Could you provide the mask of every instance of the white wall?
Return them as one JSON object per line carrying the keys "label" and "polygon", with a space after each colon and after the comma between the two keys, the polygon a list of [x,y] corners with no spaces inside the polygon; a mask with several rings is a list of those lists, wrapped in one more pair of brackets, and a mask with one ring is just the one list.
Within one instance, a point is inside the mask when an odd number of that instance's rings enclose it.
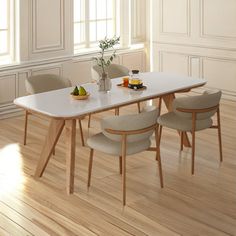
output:
{"label": "white wall", "polygon": [[187,75],[206,78],[208,81],[207,86],[211,88],[219,88],[223,90],[225,97],[236,100],[236,29],[235,25],[236,19],[236,0],[153,0],[153,6],[152,10],[153,18],[153,37],[152,41],[153,47],[153,60],[154,70],[177,73]]}
{"label": "white wall", "polygon": [[[19,110],[12,103],[16,97],[26,95],[24,82],[26,78],[32,75],[47,73],[51,73],[61,75],[70,79],[73,84],[83,83],[91,81],[91,74],[90,70],[93,63],[92,58],[96,54],[82,55],[74,55],[73,38],[73,0],[20,0],[20,15],[19,19],[20,29],[20,59],[21,63],[17,65],[12,65],[5,67],[0,67],[0,119],[15,113]],[[141,71],[146,71],[146,58],[144,49],[131,49],[121,50],[117,53],[116,63],[124,65],[131,69],[138,69]],[[125,29],[126,22],[123,27],[124,34],[123,41],[127,36],[127,28]],[[141,38],[140,32],[144,32],[139,27],[136,27],[139,32]],[[120,0],[125,4],[128,2],[125,0]]]}

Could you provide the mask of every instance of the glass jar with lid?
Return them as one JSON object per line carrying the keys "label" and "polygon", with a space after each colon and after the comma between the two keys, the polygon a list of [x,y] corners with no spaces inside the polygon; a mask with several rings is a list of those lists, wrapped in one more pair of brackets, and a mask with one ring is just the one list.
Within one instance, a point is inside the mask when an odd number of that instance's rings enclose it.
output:
{"label": "glass jar with lid", "polygon": [[132,71],[129,82],[129,87],[135,89],[137,89],[142,87],[142,81],[139,76],[139,70],[132,70]]}

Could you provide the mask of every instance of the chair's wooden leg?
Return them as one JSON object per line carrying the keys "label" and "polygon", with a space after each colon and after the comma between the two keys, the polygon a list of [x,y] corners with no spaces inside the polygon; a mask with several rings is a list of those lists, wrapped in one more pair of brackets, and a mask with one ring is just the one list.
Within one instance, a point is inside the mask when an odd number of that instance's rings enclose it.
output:
{"label": "chair's wooden leg", "polygon": [[187,132],[183,132],[183,143],[185,147],[191,147],[191,145],[188,137]]}
{"label": "chair's wooden leg", "polygon": [[193,113],[192,122],[192,161],[191,172],[193,176],[194,173],[195,157],[195,133],[196,119],[196,115],[197,114]]}
{"label": "chair's wooden leg", "polygon": [[92,168],[93,160],[94,149],[90,149],[90,154],[89,163],[88,172],[88,176],[87,187],[89,188],[90,187],[91,179]]}
{"label": "chair's wooden leg", "polygon": [[119,107],[115,108],[115,115],[118,116],[119,116]]}
{"label": "chair's wooden leg", "polygon": [[65,121],[66,133],[67,154],[66,161],[66,188],[67,194],[69,194],[73,193],[74,189],[74,179],[75,161],[75,156],[76,138],[76,119],[72,119],[74,120],[67,120]]}
{"label": "chair's wooden leg", "polygon": [[164,186],[163,180],[162,167],[161,161],[160,150],[160,145],[158,139],[159,139],[158,134],[158,125],[155,131],[156,147],[156,159],[158,162],[159,173],[160,183],[161,188],[165,187]]}
{"label": "chair's wooden leg", "polygon": [[45,141],[42,152],[41,153],[40,158],[37,165],[35,173],[35,177],[37,178],[42,176],[45,169],[52,153],[55,146],[60,136],[64,126],[65,122],[66,121],[62,120],[52,119],[50,123],[49,129]]}
{"label": "chair's wooden leg", "polygon": [[183,145],[184,135],[183,131],[180,131],[181,139],[180,146],[180,150],[183,151]]}
{"label": "chair's wooden leg", "polygon": [[119,156],[119,171],[121,175],[122,173],[122,156]]}
{"label": "chair's wooden leg", "polygon": [[55,154],[55,148],[54,146],[52,153],[54,156]]}
{"label": "chair's wooden leg", "polygon": [[88,128],[92,127],[91,126],[91,118],[92,114],[89,114],[88,121]]}
{"label": "chair's wooden leg", "polygon": [[195,155],[195,132],[192,132],[192,165],[191,170],[192,176],[194,173],[194,169]]}
{"label": "chair's wooden leg", "polygon": [[141,113],[141,106],[140,102],[137,102],[138,112],[139,113]]}
{"label": "chair's wooden leg", "polygon": [[78,119],[79,126],[80,132],[81,142],[82,146],[85,146],[83,132],[82,124],[81,119]]}
{"label": "chair's wooden leg", "polygon": [[[158,134],[157,139],[157,146],[159,150],[159,154],[160,152],[160,145],[162,133],[163,126],[160,125]],[[155,159],[158,161],[158,158]]]}
{"label": "chair's wooden leg", "polygon": [[123,135],[122,138],[122,182],[123,198],[123,206],[127,205],[126,204],[126,135]]}
{"label": "chair's wooden leg", "polygon": [[162,98],[160,97],[158,100],[158,105],[159,111],[159,115],[161,115],[162,102]]}
{"label": "chair's wooden leg", "polygon": [[24,137],[23,144],[26,145],[27,135],[28,121],[28,117],[29,113],[26,109],[25,113],[25,117],[24,130]]}
{"label": "chair's wooden leg", "polygon": [[222,146],[221,129],[220,114],[220,110],[218,107],[217,112],[217,118],[218,132],[219,147],[220,155],[220,160],[222,163],[223,159],[223,155]]}
{"label": "chair's wooden leg", "polygon": [[160,185],[162,189],[164,186],[163,179],[162,166],[161,161],[161,157],[162,156],[158,155],[158,165],[159,171]]}

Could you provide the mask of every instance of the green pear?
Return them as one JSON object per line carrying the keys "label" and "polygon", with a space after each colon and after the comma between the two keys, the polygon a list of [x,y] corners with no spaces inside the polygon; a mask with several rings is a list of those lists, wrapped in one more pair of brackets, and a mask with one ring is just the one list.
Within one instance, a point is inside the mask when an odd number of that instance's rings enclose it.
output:
{"label": "green pear", "polygon": [[79,94],[79,90],[77,86],[76,86],[71,94],[75,96],[78,96]]}
{"label": "green pear", "polygon": [[79,95],[81,96],[85,96],[87,93],[84,87],[80,86],[79,91]]}

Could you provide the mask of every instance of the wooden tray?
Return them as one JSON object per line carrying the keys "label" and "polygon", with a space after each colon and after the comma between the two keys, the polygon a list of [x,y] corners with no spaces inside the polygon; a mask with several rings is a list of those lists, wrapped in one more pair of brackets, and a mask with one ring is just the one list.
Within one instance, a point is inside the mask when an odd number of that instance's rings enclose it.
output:
{"label": "wooden tray", "polygon": [[83,96],[77,95],[72,95],[71,93],[71,97],[76,100],[82,100],[89,99],[87,98],[91,95],[88,93],[87,94]]}
{"label": "wooden tray", "polygon": [[144,90],[147,89],[147,86],[144,85],[143,87],[139,88],[136,89],[123,86],[123,83],[117,84],[118,87],[120,87],[133,90],[136,91]]}

